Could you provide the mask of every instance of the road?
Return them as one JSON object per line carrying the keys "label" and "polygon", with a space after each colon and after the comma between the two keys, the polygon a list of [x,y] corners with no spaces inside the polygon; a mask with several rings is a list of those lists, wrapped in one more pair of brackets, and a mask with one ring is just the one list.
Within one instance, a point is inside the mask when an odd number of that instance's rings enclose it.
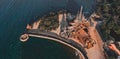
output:
{"label": "road", "polygon": [[94,39],[96,42],[96,44],[94,45],[95,46],[89,49],[86,49],[88,58],[91,59],[106,59],[105,56],[104,50],[103,47],[103,41],[100,35],[98,30],[96,29],[99,28],[99,24],[101,23],[94,21],[93,20],[92,18],[93,26],[89,27],[89,33],[92,39]]}
{"label": "road", "polygon": [[97,29],[96,31],[95,29],[91,27],[90,30],[90,34],[92,38],[96,41],[96,44],[94,45],[95,46],[89,49],[86,49],[87,53],[89,59],[105,59],[104,51],[102,47],[103,47],[103,43],[101,38],[98,32],[97,33]]}

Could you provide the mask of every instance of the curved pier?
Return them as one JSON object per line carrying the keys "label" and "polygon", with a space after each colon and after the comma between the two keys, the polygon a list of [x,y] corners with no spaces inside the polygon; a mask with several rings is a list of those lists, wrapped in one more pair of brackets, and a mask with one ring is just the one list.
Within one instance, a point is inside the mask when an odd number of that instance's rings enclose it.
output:
{"label": "curved pier", "polygon": [[[54,33],[50,32],[45,32],[38,30],[29,30],[27,35],[31,37],[45,38],[49,40],[55,41],[65,45],[72,48],[72,49],[77,50],[75,51],[79,53],[79,56],[83,56],[82,57],[84,59],[88,59],[87,54],[85,50],[81,45],[77,43],[72,40],[64,38],[63,38]],[[81,57],[80,57],[80,58],[81,58]]]}

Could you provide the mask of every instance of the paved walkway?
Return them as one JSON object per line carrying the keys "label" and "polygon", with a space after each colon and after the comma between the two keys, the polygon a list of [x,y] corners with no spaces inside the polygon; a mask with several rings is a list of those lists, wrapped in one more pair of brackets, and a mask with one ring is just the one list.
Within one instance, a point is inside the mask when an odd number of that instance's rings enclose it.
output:
{"label": "paved walkway", "polygon": [[[94,26],[89,28],[89,30],[91,38],[95,40],[96,41],[96,45],[95,43],[94,47],[90,48],[91,49],[86,49],[87,53],[89,59],[105,59],[104,51],[102,47],[103,47],[103,42],[98,32],[95,28],[96,25],[94,25]],[[95,23],[94,22],[94,24],[95,24]],[[96,22],[96,24],[97,24],[97,23]]]}

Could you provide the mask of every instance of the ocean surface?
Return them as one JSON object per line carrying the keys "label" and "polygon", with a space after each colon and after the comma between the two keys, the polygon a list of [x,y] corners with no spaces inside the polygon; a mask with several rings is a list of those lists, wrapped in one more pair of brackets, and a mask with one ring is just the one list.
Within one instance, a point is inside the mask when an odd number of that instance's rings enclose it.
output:
{"label": "ocean surface", "polygon": [[42,16],[47,14],[52,11],[53,12],[57,12],[58,10],[65,9],[72,13],[77,13],[81,6],[83,6],[83,9],[85,13],[92,14],[90,13],[94,12],[96,4],[96,0],[0,0],[0,59],[71,59],[76,58],[71,49],[61,44],[57,43],[56,42],[38,38],[31,38],[25,43],[20,42],[19,38],[21,34],[23,34],[25,30],[26,24],[27,24],[31,22],[36,21],[38,17],[42,17]]}

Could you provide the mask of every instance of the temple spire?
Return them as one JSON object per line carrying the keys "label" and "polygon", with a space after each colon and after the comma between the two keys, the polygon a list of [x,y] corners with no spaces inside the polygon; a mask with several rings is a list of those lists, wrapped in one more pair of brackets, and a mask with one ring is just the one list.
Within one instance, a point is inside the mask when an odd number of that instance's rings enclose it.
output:
{"label": "temple spire", "polygon": [[83,12],[82,14],[83,10],[82,12],[83,7],[82,5],[80,11],[79,16],[79,20],[78,18],[79,22],[82,20],[82,16]]}

